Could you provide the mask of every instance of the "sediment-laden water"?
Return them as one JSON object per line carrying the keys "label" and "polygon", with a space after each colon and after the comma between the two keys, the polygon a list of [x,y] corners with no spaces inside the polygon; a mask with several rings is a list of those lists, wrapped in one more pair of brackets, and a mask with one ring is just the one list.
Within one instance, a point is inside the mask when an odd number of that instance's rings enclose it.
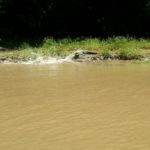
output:
{"label": "sediment-laden water", "polygon": [[0,149],[3,150],[142,150],[148,150],[150,147],[150,66],[145,64],[113,63],[105,63],[101,64],[91,63],[58,63],[60,64],[42,65],[38,65],[0,64]]}

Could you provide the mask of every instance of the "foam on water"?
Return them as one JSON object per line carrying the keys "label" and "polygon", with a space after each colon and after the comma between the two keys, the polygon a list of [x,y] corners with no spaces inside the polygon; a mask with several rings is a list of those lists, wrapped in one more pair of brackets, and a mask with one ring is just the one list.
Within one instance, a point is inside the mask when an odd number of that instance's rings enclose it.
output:
{"label": "foam on water", "polygon": [[25,60],[14,62],[11,60],[7,60],[2,63],[7,64],[17,64],[15,63],[20,64],[53,64],[58,63],[69,62],[73,62],[70,56],[64,57],[66,58],[56,57],[44,57],[40,56],[35,59],[31,59]]}
{"label": "foam on water", "polygon": [[50,57],[40,56],[36,56],[36,58],[35,59],[29,58],[27,60],[15,61],[14,61],[10,59],[6,60],[3,62],[1,63],[8,64],[12,64],[14,63],[17,64],[15,63],[20,64],[53,64],[57,63],[70,62],[74,62],[73,60],[77,59],[80,57],[78,56],[84,55],[89,53],[93,53],[95,52],[91,52],[86,50],[79,50],[81,49],[78,50],[67,56],[63,58],[64,57]]}

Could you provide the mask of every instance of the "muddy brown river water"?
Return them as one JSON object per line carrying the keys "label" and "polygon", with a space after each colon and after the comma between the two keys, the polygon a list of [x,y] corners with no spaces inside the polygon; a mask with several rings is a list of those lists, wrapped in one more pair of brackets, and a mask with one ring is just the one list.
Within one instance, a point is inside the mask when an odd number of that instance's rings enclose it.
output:
{"label": "muddy brown river water", "polygon": [[0,150],[149,150],[150,148],[150,65],[141,64],[118,63],[114,64],[72,63],[65,63],[63,64],[39,65],[34,65],[4,64],[0,64]]}

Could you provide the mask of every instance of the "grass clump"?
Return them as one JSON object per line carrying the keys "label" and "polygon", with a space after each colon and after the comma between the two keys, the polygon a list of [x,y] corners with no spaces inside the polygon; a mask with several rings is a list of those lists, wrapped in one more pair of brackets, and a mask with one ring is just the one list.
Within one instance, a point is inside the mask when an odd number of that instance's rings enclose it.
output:
{"label": "grass clump", "polygon": [[[112,57],[124,60],[136,59],[140,59],[141,58],[146,56],[144,55],[150,55],[150,40],[142,39],[129,38],[121,37],[117,37],[115,38],[110,38],[106,40],[103,40],[100,45],[101,45],[102,52],[101,50],[102,55],[104,54],[110,57],[110,58]],[[146,46],[146,50],[145,48]]]}

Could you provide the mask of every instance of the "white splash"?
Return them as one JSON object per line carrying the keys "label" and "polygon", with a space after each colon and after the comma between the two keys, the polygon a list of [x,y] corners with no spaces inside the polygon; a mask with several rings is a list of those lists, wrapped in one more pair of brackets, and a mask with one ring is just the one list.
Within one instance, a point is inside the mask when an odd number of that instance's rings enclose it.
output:
{"label": "white splash", "polygon": [[62,58],[50,57],[46,57],[48,58],[43,57],[39,56],[41,57],[37,57],[36,59],[31,59],[27,61],[21,61],[17,63],[24,64],[53,64],[67,62],[74,62],[72,60],[66,57],[67,58]]}
{"label": "white splash", "polygon": [[78,60],[80,56],[87,54],[96,54],[96,53],[91,51],[85,50],[79,50],[81,49],[78,50],[67,56],[63,58],[64,57],[54,57],[38,56],[36,54],[36,58],[35,59],[31,58],[27,58],[29,59],[14,62],[13,60],[9,59],[4,61],[3,63],[6,64],[15,64],[13,63],[18,64],[52,64],[61,63],[68,62],[73,63],[78,61],[75,60]]}

